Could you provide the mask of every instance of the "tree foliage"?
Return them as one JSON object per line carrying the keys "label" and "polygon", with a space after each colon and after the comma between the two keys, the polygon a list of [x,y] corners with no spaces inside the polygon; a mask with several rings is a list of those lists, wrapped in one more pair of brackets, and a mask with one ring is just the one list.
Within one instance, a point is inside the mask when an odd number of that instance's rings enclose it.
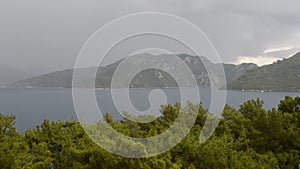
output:
{"label": "tree foliage", "polygon": [[[263,108],[263,101],[259,99],[255,100],[250,100],[242,104],[238,110],[226,104],[219,126],[209,140],[201,144],[199,142],[199,137],[206,118],[209,112],[200,105],[188,104],[186,109],[198,111],[196,122],[189,133],[177,146],[162,154],[153,157],[136,159],[134,158],[125,158],[111,153],[103,149],[90,139],[81,126],[76,120],[51,122],[46,120],[39,126],[34,129],[27,130],[25,133],[18,133],[14,127],[15,117],[0,114],[0,168],[16,169],[21,168],[51,169],[60,168],[80,168],[84,169],[97,168],[137,168],[156,169],[178,168],[198,169],[231,168],[235,169],[250,168],[278,168],[289,169],[298,168],[300,162],[299,158],[300,152],[300,97],[287,97],[280,102],[277,109],[267,110]],[[177,104],[173,106],[169,105],[162,106],[162,116],[149,123],[138,123],[125,119],[119,121],[115,121],[106,113],[105,118],[112,127],[122,133],[134,137],[147,137],[154,136],[163,132],[172,124],[177,117],[181,105]],[[118,143],[112,138],[110,141],[117,149]],[[135,118],[152,118],[143,116]],[[97,123],[93,127],[97,127]]]}

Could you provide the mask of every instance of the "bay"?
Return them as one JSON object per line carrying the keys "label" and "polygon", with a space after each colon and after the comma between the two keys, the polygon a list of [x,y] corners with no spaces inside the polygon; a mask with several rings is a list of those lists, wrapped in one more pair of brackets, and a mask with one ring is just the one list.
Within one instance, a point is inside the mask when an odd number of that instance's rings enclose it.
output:
{"label": "bay", "polygon": [[[77,119],[77,118],[74,108],[72,97],[72,89],[68,88],[0,88],[0,112],[4,114],[12,114],[16,116],[16,127],[19,132],[23,132],[28,129],[33,128],[42,123],[45,118],[51,121]],[[228,91],[227,94],[226,103],[238,109],[239,105],[248,100],[259,98],[264,101],[264,107],[267,109],[276,108],[280,101],[286,96],[300,96],[300,92],[274,92],[242,91]],[[122,116],[115,106],[109,89],[95,90],[98,105],[102,113],[107,112],[112,115],[114,119],[119,120]],[[149,99],[149,95],[153,89],[129,89],[129,99],[135,108],[140,111],[147,111],[151,106]],[[167,88],[165,89],[161,89],[165,96],[168,104],[173,104],[176,102],[180,101],[180,91],[176,88]],[[211,103],[210,96],[211,91],[210,88],[199,88],[200,98],[204,108],[209,108]],[[125,89],[117,89],[121,92],[125,92]],[[126,106],[122,109],[126,111]],[[155,100],[159,103],[160,103],[160,100]],[[160,108],[157,105],[157,110]]]}

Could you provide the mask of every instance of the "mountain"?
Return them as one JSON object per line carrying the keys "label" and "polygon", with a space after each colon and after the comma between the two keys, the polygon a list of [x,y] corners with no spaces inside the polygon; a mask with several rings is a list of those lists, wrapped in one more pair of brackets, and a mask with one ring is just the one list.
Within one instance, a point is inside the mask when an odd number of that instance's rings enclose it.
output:
{"label": "mountain", "polygon": [[10,84],[18,81],[24,79],[31,77],[29,76],[33,76],[32,74],[19,70],[18,69],[11,66],[0,64],[0,86],[6,86]]}
{"label": "mountain", "polygon": [[[210,86],[210,80],[204,64],[214,70],[214,74],[212,74],[212,79],[217,86],[221,86],[225,84],[218,79],[217,73],[221,73],[220,64],[215,64],[204,57],[198,58],[200,57],[193,56],[186,54],[179,54],[178,57],[186,63],[186,64],[191,70],[199,86]],[[35,77],[20,81],[11,85],[11,87],[72,87],[72,81],[73,69],[67,69],[69,70],[58,71]],[[163,71],[155,69],[147,69],[137,74],[132,80],[130,84],[130,88],[152,88],[173,87],[177,87],[176,81],[167,73]],[[95,82],[95,87],[100,88],[109,88],[111,84],[111,80],[114,72],[122,60],[118,61],[104,67],[99,67],[96,77]],[[224,68],[226,76],[226,81],[231,81],[235,80],[247,71],[258,67],[254,64],[243,64],[239,65],[227,64],[222,64]],[[138,55],[148,55],[152,57],[160,57],[163,61],[155,63],[156,65],[160,64],[164,66],[169,62],[168,57],[164,57],[166,54],[157,55],[153,55],[146,53]],[[85,78],[84,74],[87,74],[98,68],[96,67],[91,67],[89,68],[79,69],[79,73],[83,74],[82,78]],[[80,81],[75,83],[80,87],[93,87],[85,84],[86,79],[80,79]],[[176,65],[164,67],[170,71],[178,68]],[[141,64],[141,59],[136,59],[131,64],[136,65]],[[117,87],[126,87],[125,84],[120,83]],[[186,82],[186,85],[189,86],[190,82]],[[126,73],[122,78],[126,79]],[[184,79],[186,77],[179,77]],[[140,56],[136,55],[137,58]]]}
{"label": "mountain", "polygon": [[240,77],[233,81],[228,84],[227,87],[228,89],[241,90],[253,90],[276,91],[300,91],[300,52],[287,59],[280,60],[272,64],[263,66],[256,69],[250,70],[248,71]]}

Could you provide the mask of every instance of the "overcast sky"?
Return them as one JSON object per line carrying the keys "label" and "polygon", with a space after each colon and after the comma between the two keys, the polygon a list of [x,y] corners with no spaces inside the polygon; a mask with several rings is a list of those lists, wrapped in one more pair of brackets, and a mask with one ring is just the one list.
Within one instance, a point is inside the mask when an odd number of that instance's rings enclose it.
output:
{"label": "overcast sky", "polygon": [[34,72],[40,74],[52,71],[73,67],[79,52],[85,42],[89,37],[93,33],[102,26],[112,20],[125,15],[140,12],[153,11],[170,13],[184,18],[190,21],[199,27],[210,39],[215,46],[224,62],[231,63],[254,62],[260,65],[271,63],[275,60],[280,58],[287,57],[300,50],[300,14],[299,10],[300,4],[300,0],[250,0],[246,1],[236,0],[206,0],[104,0],[93,0],[95,1],[83,0],[79,1],[73,0],[18,0],[0,0],[0,54],[1,64],[10,65],[29,72]]}

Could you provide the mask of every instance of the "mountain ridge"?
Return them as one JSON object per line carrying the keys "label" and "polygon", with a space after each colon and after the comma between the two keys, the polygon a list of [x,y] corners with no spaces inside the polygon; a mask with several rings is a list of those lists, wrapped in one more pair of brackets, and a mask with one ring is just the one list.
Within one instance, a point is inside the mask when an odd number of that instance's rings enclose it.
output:
{"label": "mountain ridge", "polygon": [[[48,87],[67,88],[72,87],[72,81],[73,69],[65,69],[67,70],[57,71],[53,72],[39,76],[19,81],[9,86],[11,87]],[[130,87],[133,88],[152,88],[177,87],[176,81],[167,73],[160,70],[146,70],[137,74],[131,82]],[[209,77],[207,72],[205,66],[209,66],[214,70],[219,71],[220,63],[216,64],[210,61],[206,57],[200,56],[201,57],[185,54],[178,54],[177,56],[186,63],[193,73],[197,82],[198,86],[210,86],[211,84]],[[115,70],[122,61],[122,59],[115,62],[104,67],[99,67],[95,81],[95,88],[110,88],[111,83],[111,79]],[[247,70],[257,68],[258,66],[254,64],[250,63],[246,63],[238,65],[231,64],[227,64],[221,63],[224,68],[227,81],[231,81],[236,79],[247,71]],[[92,67],[90,68],[83,68],[78,72],[83,73],[88,73],[93,71],[96,67]],[[84,84],[84,79],[80,81],[82,87],[88,87]],[[212,77],[212,79],[217,81],[217,83],[221,83],[217,77]],[[169,67],[170,71],[171,71],[177,67]],[[162,54],[157,57],[162,57],[166,54]],[[220,87],[225,84],[219,84]],[[166,59],[165,62],[169,62]],[[162,63],[156,63],[159,64],[164,64]],[[203,61],[205,65],[204,67]],[[94,86],[87,86],[92,87]]]}
{"label": "mountain ridge", "polygon": [[281,60],[276,61],[272,64],[262,66],[248,71],[244,74],[235,80],[227,84],[227,89],[238,90],[247,90],[270,91],[300,91],[300,51],[291,57]]}
{"label": "mountain ridge", "polygon": [[33,74],[29,73],[19,69],[12,66],[1,64],[0,65],[0,86],[5,87],[11,84],[12,83],[16,82],[25,78],[28,78],[34,76]]}

